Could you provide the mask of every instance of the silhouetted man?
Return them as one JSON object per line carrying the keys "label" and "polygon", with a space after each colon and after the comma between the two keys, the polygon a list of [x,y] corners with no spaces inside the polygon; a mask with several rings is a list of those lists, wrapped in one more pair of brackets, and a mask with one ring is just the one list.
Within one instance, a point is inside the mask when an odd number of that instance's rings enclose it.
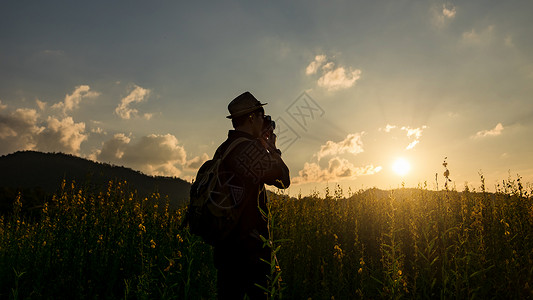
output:
{"label": "silhouetted man", "polygon": [[222,163],[222,171],[225,175],[233,200],[240,213],[239,219],[235,229],[222,241],[214,247],[214,259],[215,265],[218,270],[218,281],[217,286],[219,299],[242,299],[246,293],[251,299],[259,299],[266,298],[264,293],[255,284],[266,286],[267,282],[266,276],[270,273],[270,267],[260,258],[270,261],[270,248],[264,247],[260,235],[268,239],[267,221],[258,208],[267,212],[265,184],[272,185],[281,188],[287,188],[290,184],[289,170],[281,157],[281,152],[276,147],[276,137],[273,131],[275,125],[265,113],[263,106],[267,104],[260,103],[250,92],[245,92],[231,101],[228,106],[230,114],[227,118],[231,119],[234,130],[229,131],[227,140],[219,146],[215,155],[221,155],[231,143],[238,138],[243,137],[248,139],[238,144],[226,157]]}

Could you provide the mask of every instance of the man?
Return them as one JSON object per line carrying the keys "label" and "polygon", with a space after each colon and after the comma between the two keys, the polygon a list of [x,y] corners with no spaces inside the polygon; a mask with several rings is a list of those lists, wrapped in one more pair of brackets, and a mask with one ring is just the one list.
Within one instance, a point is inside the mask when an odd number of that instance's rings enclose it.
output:
{"label": "man", "polygon": [[214,259],[215,265],[218,270],[218,281],[217,286],[219,299],[242,299],[246,293],[251,299],[258,299],[265,298],[263,291],[255,286],[256,283],[266,287],[267,281],[266,277],[270,272],[270,266],[260,259],[270,260],[271,253],[269,247],[264,247],[260,235],[268,239],[267,221],[258,208],[267,211],[265,184],[272,185],[281,188],[287,188],[290,184],[289,170],[281,157],[281,152],[275,147],[276,137],[273,131],[274,124],[269,117],[265,118],[263,106],[267,104],[260,103],[250,92],[245,92],[230,102],[228,108],[230,115],[226,117],[231,119],[234,130],[229,131],[227,140],[219,146],[215,155],[222,155],[233,141],[239,138],[246,138],[229,152],[222,163],[223,183],[228,185],[236,208],[241,213],[235,229],[222,241],[214,246]]}

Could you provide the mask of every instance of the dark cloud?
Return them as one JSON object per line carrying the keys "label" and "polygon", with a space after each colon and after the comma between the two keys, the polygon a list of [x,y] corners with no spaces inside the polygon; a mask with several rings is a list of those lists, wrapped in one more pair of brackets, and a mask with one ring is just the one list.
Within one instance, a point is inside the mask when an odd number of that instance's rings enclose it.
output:
{"label": "dark cloud", "polygon": [[183,146],[180,145],[176,137],[170,134],[160,135],[153,134],[141,137],[138,141],[132,142],[131,139],[123,134],[116,134],[113,138],[105,142],[100,150],[93,154],[92,158],[100,161],[129,166],[151,175],[158,175],[177,176],[181,174],[181,170],[187,162],[186,157],[186,152]]}
{"label": "dark cloud", "polygon": [[85,132],[85,125],[83,122],[77,123],[70,117],[59,119],[49,116],[44,126],[39,125],[39,115],[34,109],[20,108],[15,111],[7,114],[0,113],[0,152],[5,154],[20,150],[35,150],[47,152],[62,152],[72,154],[79,154],[81,143],[87,139],[87,135]]}

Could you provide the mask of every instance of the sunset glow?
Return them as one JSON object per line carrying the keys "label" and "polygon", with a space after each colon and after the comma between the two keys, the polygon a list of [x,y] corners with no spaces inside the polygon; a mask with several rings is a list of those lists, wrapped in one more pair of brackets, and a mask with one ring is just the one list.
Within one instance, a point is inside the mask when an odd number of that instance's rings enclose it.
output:
{"label": "sunset glow", "polygon": [[393,170],[397,175],[404,176],[410,172],[411,167],[409,162],[403,158],[398,158],[394,163],[392,167]]}

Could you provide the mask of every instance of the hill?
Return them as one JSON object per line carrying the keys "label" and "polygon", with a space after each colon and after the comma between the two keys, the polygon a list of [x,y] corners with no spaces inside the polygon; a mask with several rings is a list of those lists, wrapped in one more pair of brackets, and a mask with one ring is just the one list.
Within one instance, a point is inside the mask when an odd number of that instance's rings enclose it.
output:
{"label": "hill", "polygon": [[59,189],[62,181],[70,182],[75,181],[77,186],[92,189],[99,191],[104,190],[110,180],[126,180],[129,187],[134,188],[140,197],[145,197],[154,192],[159,192],[162,197],[168,196],[171,208],[177,208],[186,204],[191,184],[179,178],[156,176],[149,176],[137,171],[128,168],[92,161],[71,155],[59,153],[45,153],[33,151],[20,151],[8,155],[0,156],[0,212],[11,209],[11,205],[18,192],[22,193],[24,201],[31,206],[41,205]]}

